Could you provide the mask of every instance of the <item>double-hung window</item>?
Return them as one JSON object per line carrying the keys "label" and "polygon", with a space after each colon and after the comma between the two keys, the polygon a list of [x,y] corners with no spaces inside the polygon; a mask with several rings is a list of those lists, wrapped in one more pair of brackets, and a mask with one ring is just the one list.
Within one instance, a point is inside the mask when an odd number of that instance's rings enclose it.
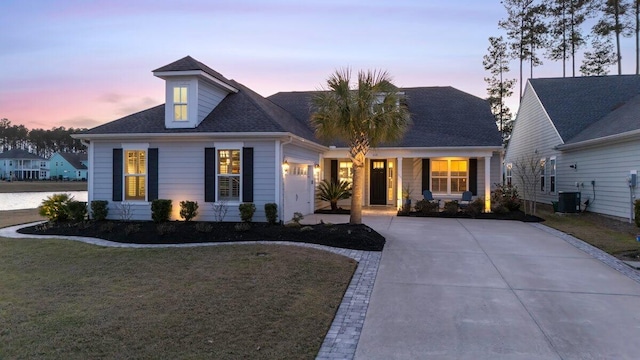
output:
{"label": "double-hung window", "polygon": [[505,175],[505,179],[506,185],[511,186],[512,184],[512,171],[513,165],[512,163],[508,163],[507,165],[506,163]]}
{"label": "double-hung window", "polygon": [[217,186],[218,192],[218,201],[240,201],[241,167],[241,153],[239,149],[220,149],[217,154],[218,158]]}
{"label": "double-hung window", "polygon": [[545,192],[546,188],[545,179],[545,169],[546,161],[545,159],[541,159],[540,162],[540,191]]}
{"label": "double-hung window", "polygon": [[188,121],[188,105],[187,107],[188,99],[188,86],[177,86],[173,88],[173,96],[174,118],[175,121]]}
{"label": "double-hung window", "polygon": [[461,193],[468,190],[468,160],[443,159],[445,160],[431,160],[431,192],[448,194],[453,193]]}
{"label": "double-hung window", "polygon": [[549,181],[550,191],[551,193],[555,193],[556,189],[555,190],[556,178],[556,157],[551,157],[548,164],[549,174]]}
{"label": "double-hung window", "polygon": [[125,160],[124,167],[124,178],[125,188],[124,201],[146,201],[146,187],[147,171],[146,150],[124,150],[124,156]]}

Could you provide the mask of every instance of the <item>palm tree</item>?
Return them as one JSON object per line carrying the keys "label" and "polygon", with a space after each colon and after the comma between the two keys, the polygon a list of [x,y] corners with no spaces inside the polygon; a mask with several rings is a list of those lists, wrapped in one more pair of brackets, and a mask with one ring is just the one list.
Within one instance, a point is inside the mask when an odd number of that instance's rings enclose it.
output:
{"label": "palm tree", "polygon": [[316,135],[324,141],[341,141],[347,144],[354,172],[353,174],[350,223],[359,225],[362,221],[362,207],[364,184],[364,174],[365,158],[370,148],[385,142],[391,142],[399,140],[403,135],[410,122],[409,113],[405,105],[400,100],[400,95],[397,88],[391,82],[391,78],[386,71],[358,71],[357,87],[351,88],[351,72],[349,68],[335,71],[327,80],[327,91],[319,92],[313,99],[314,112],[311,116],[311,123],[315,129]]}

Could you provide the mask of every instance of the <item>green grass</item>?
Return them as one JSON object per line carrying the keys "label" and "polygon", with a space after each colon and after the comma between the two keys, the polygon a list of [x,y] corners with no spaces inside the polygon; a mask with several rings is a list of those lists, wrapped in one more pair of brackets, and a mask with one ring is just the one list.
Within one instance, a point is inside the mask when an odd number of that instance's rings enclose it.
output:
{"label": "green grass", "polygon": [[113,249],[60,240],[20,240],[0,238],[0,358],[92,359],[101,358],[283,358],[298,359],[315,357],[356,267],[355,261],[327,252],[290,246],[228,246],[172,249]]}

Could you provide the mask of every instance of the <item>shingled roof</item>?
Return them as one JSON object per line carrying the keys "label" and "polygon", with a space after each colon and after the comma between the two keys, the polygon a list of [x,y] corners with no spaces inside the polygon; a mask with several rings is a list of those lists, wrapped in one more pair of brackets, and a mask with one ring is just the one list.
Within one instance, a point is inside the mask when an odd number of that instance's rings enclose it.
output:
{"label": "shingled roof", "polygon": [[[399,146],[404,147],[447,147],[470,146],[501,146],[501,139],[488,103],[484,100],[451,87],[418,87],[414,88],[402,88],[398,90],[404,92],[408,109],[411,115],[412,123],[401,141],[395,144],[383,144],[379,147]],[[311,98],[317,92],[280,92],[267,98],[285,109],[296,117],[299,121],[307,123],[311,113]]]}
{"label": "shingled roof", "polygon": [[183,58],[173,62],[169,64],[152,71],[153,73],[181,71],[197,71],[199,70],[204,72],[222,82],[228,85],[233,87],[229,79],[225,78],[223,75],[204,64],[195,59],[190,56],[187,56]]}
{"label": "shingled roof", "polygon": [[611,76],[561,78],[529,79],[530,83],[556,128],[565,143],[572,143],[616,134],[628,131],[640,129],[640,119],[638,115],[640,107],[640,75],[617,75]]}
{"label": "shingled roof", "polygon": [[59,152],[59,155],[65,159],[68,162],[76,169],[87,169],[87,166],[82,163],[83,161],[87,161],[88,157],[86,153],[77,153]]}
{"label": "shingled roof", "polygon": [[0,159],[15,159],[32,160],[37,160],[44,161],[48,160],[35,154],[34,154],[22,149],[13,149],[0,153]]}

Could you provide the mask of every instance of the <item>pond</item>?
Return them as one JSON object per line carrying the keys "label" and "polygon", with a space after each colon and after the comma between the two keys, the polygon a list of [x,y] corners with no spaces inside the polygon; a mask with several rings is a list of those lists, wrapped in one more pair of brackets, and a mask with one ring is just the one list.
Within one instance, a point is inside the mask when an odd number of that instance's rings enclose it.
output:
{"label": "pond", "polygon": [[75,201],[87,201],[88,197],[88,191],[57,191],[55,192],[31,192],[9,193],[0,193],[0,211],[11,210],[28,209],[37,208],[42,202],[46,198],[54,194],[65,193],[71,195]]}

